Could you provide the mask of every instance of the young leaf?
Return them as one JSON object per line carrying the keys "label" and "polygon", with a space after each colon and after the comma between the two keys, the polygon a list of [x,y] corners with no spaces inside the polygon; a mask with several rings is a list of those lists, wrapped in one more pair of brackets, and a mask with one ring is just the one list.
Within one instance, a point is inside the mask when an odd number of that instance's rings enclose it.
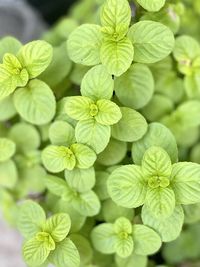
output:
{"label": "young leaf", "polygon": [[121,119],[122,115],[119,107],[113,102],[109,100],[101,99],[103,100],[98,100],[96,104],[98,108],[98,112],[96,116],[95,117],[96,121],[101,124],[106,125],[111,125],[115,124]]}
{"label": "young leaf", "polygon": [[6,188],[11,189],[15,187],[18,178],[18,174],[17,169],[15,163],[11,160],[7,160],[9,161],[1,162],[0,163],[0,186],[2,186]]}
{"label": "young leaf", "polygon": [[117,170],[113,171],[109,178],[107,183],[108,189],[109,194],[113,200],[115,202],[119,205],[128,208],[133,208],[141,206],[144,202],[145,200],[147,187],[142,177],[142,172],[140,167],[135,165],[128,165],[115,169]]}
{"label": "young leaf", "polygon": [[162,218],[167,218],[170,216],[171,216],[174,211],[175,207],[175,195],[173,190],[169,187],[165,188],[159,187],[154,189],[150,188],[147,191],[146,199],[145,201],[145,205],[155,218],[161,219]]}
{"label": "young leaf", "polygon": [[112,137],[113,137],[118,140],[127,142],[131,142],[135,141],[139,139],[144,135],[147,130],[147,123],[144,117],[138,112],[132,109],[126,107],[122,107],[120,108],[122,115],[122,117],[120,121],[116,124],[112,126]]}
{"label": "young leaf", "polygon": [[85,169],[89,168],[93,165],[96,160],[96,155],[94,151],[92,149],[85,145],[81,144],[73,144],[70,148],[74,155],[75,155],[76,161],[76,167],[83,169]]}
{"label": "young leaf", "polygon": [[56,104],[55,98],[53,93],[49,87],[48,86],[48,85],[41,81],[36,79],[34,79],[29,82],[27,86],[16,91],[14,95],[14,100],[15,108],[22,118],[29,122],[33,124],[40,125],[48,123],[52,120],[55,114]]}
{"label": "young leaf", "polygon": [[126,106],[134,109],[138,109],[143,107],[144,106],[149,102],[153,95],[154,89],[154,81],[153,76],[149,68],[142,64],[138,64],[136,63],[132,65],[131,66],[126,73],[125,73],[120,77],[115,80],[115,89],[116,95],[121,103]]}
{"label": "young leaf", "polygon": [[123,258],[125,258],[129,257],[132,253],[134,249],[134,244],[132,236],[127,236],[129,237],[123,238],[118,237],[115,244],[115,250],[116,254]]}
{"label": "young leaf", "polygon": [[23,67],[28,71],[29,77],[31,79],[35,78],[38,76],[47,68],[50,63],[52,59],[53,51],[51,45],[44,41],[38,40],[40,41],[33,41],[27,44],[20,49],[17,55],[18,58]]}
{"label": "young leaf", "polygon": [[82,80],[81,87],[81,93],[82,95],[90,98],[95,101],[99,100],[100,99],[105,99],[110,100],[113,94],[114,84],[114,80],[113,80],[111,75],[107,72],[106,68],[102,65],[98,65],[89,70],[85,75]]}
{"label": "young leaf", "polygon": [[80,257],[77,249],[73,242],[68,238],[67,238],[62,241],[63,242],[58,243],[55,250],[50,253],[49,257],[49,261],[57,267],[64,267],[62,266],[69,267],[79,267],[80,265]]}
{"label": "young leaf", "polygon": [[65,169],[71,170],[75,167],[76,163],[76,159],[74,154],[73,153],[68,147],[62,146],[56,146],[50,145],[43,150],[42,155],[42,160],[44,165],[47,170],[53,173],[55,173],[63,171]]}
{"label": "young leaf", "polygon": [[67,114],[67,115],[76,120],[86,120],[91,118],[93,116],[89,113],[91,113],[91,105],[95,104],[94,103],[90,98],[82,96],[76,96],[67,98],[65,106],[65,110]]}
{"label": "young leaf", "polygon": [[131,223],[128,219],[124,217],[121,217],[117,219],[114,224],[114,230],[116,234],[124,233],[131,234],[133,230],[133,227]]}
{"label": "young leaf", "polygon": [[55,145],[64,145],[69,146],[75,142],[75,131],[73,127],[68,123],[64,121],[56,121],[52,123],[49,129],[49,138],[52,144]]}
{"label": "young leaf", "polygon": [[0,138],[0,162],[6,161],[11,158],[14,154],[16,149],[16,146],[14,142],[6,138]]}
{"label": "young leaf", "polygon": [[39,205],[33,201],[29,200],[26,200],[21,206],[19,211],[18,224],[18,228],[19,230],[26,239],[31,238],[33,238],[36,233],[42,230],[43,224],[45,223],[46,217],[46,216],[43,209],[42,209],[40,205]]}
{"label": "young leaf", "polygon": [[187,162],[181,162],[173,165],[171,180],[172,178],[172,187],[174,191],[176,198],[177,203],[188,205],[186,204],[192,204],[200,202],[200,168],[199,164]]}
{"label": "young leaf", "polygon": [[67,46],[68,52],[70,59],[76,63],[85,65],[90,66],[96,65],[100,63],[100,49],[102,42],[102,34],[100,30],[100,26],[93,24],[84,24],[78,27],[71,33],[67,42]]}
{"label": "young leaf", "polygon": [[160,23],[152,21],[140,21],[132,26],[129,31],[128,36],[132,42],[134,47],[134,61],[141,63],[154,63],[163,59],[169,55],[172,51],[174,46],[174,38],[173,34],[169,28]]}
{"label": "young leaf", "polygon": [[161,246],[162,243],[160,238],[158,234],[155,231],[148,227],[144,225],[136,224],[133,229],[133,238],[135,246],[134,251],[136,254],[143,255],[148,255],[153,254],[158,251]]}
{"label": "young leaf", "polygon": [[5,37],[1,39],[0,44],[0,60],[2,63],[3,57],[6,53],[17,54],[17,53],[22,46],[22,44],[16,39],[14,37],[8,36],[9,37]]}
{"label": "young leaf", "polygon": [[108,143],[110,138],[111,132],[110,126],[106,125],[102,125],[98,123],[95,119],[88,119],[90,120],[80,121],[78,122],[75,129],[75,134],[77,142],[85,144],[91,147],[97,154],[103,151],[106,147]]}
{"label": "young leaf", "polygon": [[104,254],[110,254],[115,253],[115,247],[117,239],[117,235],[116,237],[114,230],[113,225],[114,224],[104,223],[97,226],[92,230],[91,235],[92,242],[96,250],[99,251]]}
{"label": "young leaf", "polygon": [[43,231],[49,233],[55,242],[60,242],[64,239],[65,239],[67,235],[69,232],[71,225],[71,223],[69,215],[65,213],[58,213],[49,218],[45,223],[43,227]]}
{"label": "young leaf", "polygon": [[145,9],[150,12],[158,12],[164,5],[166,0],[137,0],[138,3]]}
{"label": "young leaf", "polygon": [[117,42],[110,40],[104,41],[101,47],[100,55],[102,64],[104,65],[109,73],[110,74],[117,76],[119,76],[126,72],[127,70],[130,66],[133,60],[134,50],[133,46],[131,42],[128,38],[125,38]]}
{"label": "young leaf", "polygon": [[0,64],[0,84],[1,88],[0,93],[0,100],[1,100],[10,95],[14,92],[17,87],[17,82],[14,75],[14,78],[12,75],[6,68],[3,64]]}

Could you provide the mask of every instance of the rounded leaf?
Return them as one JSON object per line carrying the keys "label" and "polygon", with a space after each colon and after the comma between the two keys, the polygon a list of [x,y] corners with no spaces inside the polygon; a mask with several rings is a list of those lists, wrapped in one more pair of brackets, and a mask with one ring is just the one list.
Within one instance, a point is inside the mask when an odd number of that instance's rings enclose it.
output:
{"label": "rounded leaf", "polygon": [[48,86],[48,85],[41,81],[36,79],[34,79],[30,81],[26,87],[18,89],[15,93],[14,96],[14,104],[17,111],[23,119],[33,124],[40,125],[49,123],[53,118],[55,114],[56,108],[56,103],[54,94]]}
{"label": "rounded leaf", "polygon": [[15,113],[17,113],[11,96],[9,96],[5,98],[0,101],[0,121],[5,121],[10,119],[14,116],[17,114]]}
{"label": "rounded leaf", "polygon": [[104,200],[109,198],[109,195],[107,189],[107,182],[109,175],[109,173],[105,171],[97,171],[95,172],[96,176],[96,181],[94,189],[95,192],[98,196],[100,200]]}
{"label": "rounded leaf", "polygon": [[166,0],[137,0],[138,3],[145,9],[150,12],[156,12],[160,10],[164,5]]}
{"label": "rounded leaf", "polygon": [[6,161],[11,158],[14,154],[16,149],[16,146],[14,142],[13,141],[6,138],[0,138],[0,162]]}
{"label": "rounded leaf", "polygon": [[2,186],[6,188],[11,189],[15,187],[18,178],[18,174],[17,169],[15,163],[11,160],[7,160],[9,161],[1,162],[0,163],[0,186]]}
{"label": "rounded leaf", "polygon": [[132,236],[129,236],[125,239],[122,238],[122,239],[118,237],[116,242],[115,247],[116,254],[123,258],[125,258],[129,257],[132,253],[134,249],[134,244]]}
{"label": "rounded leaf", "polygon": [[115,260],[118,267],[139,267],[137,266],[142,267],[146,267],[147,265],[147,257],[145,256],[138,255],[134,253],[132,253],[129,257],[125,258],[122,258],[118,256],[115,257]]}

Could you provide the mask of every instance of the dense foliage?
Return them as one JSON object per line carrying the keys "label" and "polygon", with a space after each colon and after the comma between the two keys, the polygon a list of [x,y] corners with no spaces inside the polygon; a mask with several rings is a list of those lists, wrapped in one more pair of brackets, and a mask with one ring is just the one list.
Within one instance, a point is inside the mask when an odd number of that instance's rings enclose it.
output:
{"label": "dense foliage", "polygon": [[82,0],[72,8],[69,15],[60,21],[38,41],[33,41],[24,45],[11,36],[0,39],[0,206],[6,220],[19,230],[24,237],[23,256],[27,265],[31,267],[46,267],[50,262],[56,267],[171,267],[179,266],[194,267],[200,266],[200,95],[200,4],[199,0],[114,0]]}

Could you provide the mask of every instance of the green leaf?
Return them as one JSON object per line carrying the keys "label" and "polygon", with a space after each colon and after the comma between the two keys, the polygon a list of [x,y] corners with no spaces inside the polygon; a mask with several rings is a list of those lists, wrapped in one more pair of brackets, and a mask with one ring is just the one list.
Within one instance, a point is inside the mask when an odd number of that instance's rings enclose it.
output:
{"label": "green leaf", "polygon": [[109,73],[113,75],[118,76],[122,75],[130,66],[133,60],[134,50],[133,46],[131,42],[128,38],[125,38],[117,42],[110,40],[104,41],[101,47],[100,55],[102,64],[104,65]]}
{"label": "green leaf", "polygon": [[[32,151],[38,149],[40,145],[40,136],[38,132],[35,127],[27,123],[21,122],[20,123],[16,123],[16,124],[12,126],[9,132],[9,138],[15,142],[17,149],[17,151],[22,152],[28,151]],[[22,133],[27,133],[24,135],[22,135]]]}
{"label": "green leaf", "polygon": [[[62,198],[66,198],[69,197],[70,201],[71,199],[71,191],[68,185],[65,180],[58,178],[60,177],[49,175],[47,175],[45,179],[46,186],[50,192]],[[66,199],[64,200],[68,201]]]}
{"label": "green leaf", "polygon": [[10,95],[14,92],[17,87],[17,83],[16,78],[15,76],[11,76],[13,75],[7,70],[3,64],[0,64],[0,88],[1,86],[0,95],[0,100],[1,100]]}
{"label": "green leaf", "polygon": [[18,58],[23,67],[28,71],[29,77],[30,79],[35,78],[41,74],[49,65],[52,59],[53,50],[51,46],[51,45],[44,41],[39,40],[37,41],[33,41],[23,46],[19,51],[17,55]]}
{"label": "green leaf", "polygon": [[73,144],[70,148],[74,155],[75,155],[76,161],[76,167],[78,168],[85,169],[89,168],[93,165],[96,160],[96,155],[94,151],[92,149],[85,145],[81,144]]}
{"label": "green leaf", "polygon": [[146,267],[147,265],[147,257],[145,256],[138,255],[134,253],[132,253],[129,257],[125,258],[122,258],[118,256],[115,257],[115,260],[118,267],[139,267],[137,266],[142,267]]}
{"label": "green leaf", "polygon": [[129,25],[131,20],[131,9],[129,4],[127,0],[119,0],[121,1],[115,0],[107,0],[103,6],[102,5],[101,15],[100,17],[102,26],[108,26],[114,29],[119,25],[123,25],[128,30]]}
{"label": "green leaf", "polygon": [[117,219],[114,224],[114,230],[116,234],[124,233],[131,234],[133,232],[133,228],[131,223],[128,219],[124,217],[121,217]]}
{"label": "green leaf", "polygon": [[15,116],[17,112],[16,111],[15,107],[14,106],[13,100],[11,96],[9,96],[1,100],[0,101],[0,121],[5,121],[10,119]]}
{"label": "green leaf", "polygon": [[164,5],[166,0],[137,0],[138,3],[145,9],[150,12],[156,12],[160,10]]}
{"label": "green leaf", "polygon": [[12,189],[13,188],[17,185],[16,184],[18,178],[18,174],[17,169],[15,163],[11,160],[7,160],[9,161],[1,162],[0,163],[0,185],[6,188]]}
{"label": "green leaf", "polygon": [[179,206],[176,206],[172,215],[167,218],[161,218],[159,219],[153,216],[151,212],[144,206],[143,205],[142,212],[142,220],[144,224],[150,227],[156,231],[160,236],[163,242],[170,242],[174,240],[180,235],[182,228],[184,220],[184,213],[182,208],[181,205],[177,205]]}
{"label": "green leaf", "polygon": [[176,142],[175,138],[169,129],[165,126],[159,123],[155,122],[150,124],[149,123],[148,130],[144,136],[139,140],[133,143],[132,150],[132,156],[133,160],[136,164],[140,165],[144,154],[146,150],[152,146],[159,146],[163,148],[168,154],[170,156],[172,163],[177,162],[178,156],[178,151]]}
{"label": "green leaf", "polygon": [[173,165],[171,180],[172,180],[172,186],[175,193],[177,203],[188,205],[186,204],[192,204],[200,202],[200,165],[195,163],[185,162],[180,162]]}
{"label": "green leaf", "polygon": [[64,170],[65,169],[71,170],[75,167],[76,163],[76,159],[74,154],[73,153],[68,147],[62,146],[56,146],[50,145],[43,150],[42,155],[42,161],[46,169],[51,172],[54,173],[60,172]]}
{"label": "green leaf", "polygon": [[26,239],[34,237],[34,236],[37,232],[41,231],[46,219],[46,216],[43,209],[42,209],[40,205],[39,205],[35,202],[30,200],[26,200],[20,207],[18,221],[18,228],[21,233]]}
{"label": "green leaf", "polygon": [[90,120],[80,121],[78,122],[75,129],[75,134],[77,142],[85,144],[91,147],[97,154],[103,151],[106,147],[108,143],[110,138],[111,132],[110,126],[106,125],[102,125],[95,121],[95,119],[88,119]]}
{"label": "green leaf", "polygon": [[82,215],[91,217],[96,215],[99,213],[100,209],[100,202],[96,194],[92,191],[86,191],[88,192],[81,193],[73,198],[72,203],[73,207]]}
{"label": "green leaf", "polygon": [[155,231],[148,227],[144,225],[136,224],[133,228],[133,238],[135,246],[134,251],[136,254],[141,255],[149,255],[153,254],[158,251],[161,246],[162,243],[160,238],[158,234]]}
{"label": "green leaf", "polygon": [[144,175],[149,178],[150,177],[154,176],[165,177],[169,179],[172,170],[171,161],[169,156],[165,150],[160,147],[153,146],[149,148],[148,148],[144,154],[142,161],[142,170]]}
{"label": "green leaf", "polygon": [[0,162],[6,161],[11,158],[14,154],[16,149],[16,146],[14,142],[6,138],[0,138]]}
{"label": "green leaf", "polygon": [[124,107],[119,108],[121,109],[122,117],[120,121],[116,124],[112,126],[112,137],[113,137],[118,140],[127,142],[131,142],[136,141],[142,138],[142,136],[146,133],[147,129],[147,123],[144,117],[138,112],[132,109]]}
{"label": "green leaf", "polygon": [[128,208],[133,208],[141,206],[144,202],[145,201],[146,193],[147,188],[143,180],[142,175],[141,169],[139,166],[133,165],[128,165],[115,169],[117,170],[113,171],[108,180],[107,184],[108,188],[108,192],[114,202],[115,202],[119,205]]}
{"label": "green leaf", "polygon": [[107,182],[109,175],[109,173],[105,171],[97,171],[95,172],[96,176],[96,181],[94,189],[95,192],[98,196],[100,200],[104,200],[109,198],[109,195],[107,189]]}
{"label": "green leaf", "polygon": [[114,80],[113,80],[111,75],[107,72],[106,68],[102,65],[98,65],[89,70],[85,75],[82,80],[81,87],[81,93],[82,95],[90,98],[95,101],[101,99],[105,99],[110,100],[113,94],[114,84]]}
{"label": "green leaf", "polygon": [[126,154],[127,150],[127,144],[124,142],[122,142],[113,138],[111,138],[106,148],[99,154],[97,158],[97,162],[105,166],[108,166],[115,165],[122,161]]}
{"label": "green leaf", "polygon": [[48,256],[50,252],[50,251],[44,241],[40,241],[35,237],[25,243],[23,247],[23,256],[26,263],[31,266],[38,266],[44,263]]}
{"label": "green leaf", "polygon": [[115,92],[117,97],[122,104],[126,106],[134,109],[138,109],[143,107],[144,106],[149,102],[153,95],[154,89],[154,80],[151,72],[149,68],[143,64],[139,64],[135,63],[129,68],[129,70],[120,77],[115,80]]}
{"label": "green leaf", "polygon": [[98,112],[96,116],[95,117],[96,121],[101,124],[106,125],[111,125],[115,124],[121,119],[122,115],[119,107],[113,102],[109,100],[101,99],[103,100],[98,100],[96,104],[98,108]]}
{"label": "green leaf", "polygon": [[80,265],[80,257],[77,249],[73,242],[68,238],[66,238],[61,242],[57,244],[55,251],[51,252],[49,256],[49,261],[55,265],[57,267],[64,267],[62,266],[69,267],[79,267]]}
{"label": "green leaf", "polygon": [[116,254],[123,258],[125,258],[129,257],[132,253],[134,248],[134,244],[132,236],[128,236],[127,238],[120,238],[118,237],[116,242],[115,247]]}
{"label": "green leaf", "polygon": [[95,184],[95,172],[93,167],[91,167],[87,169],[83,169],[75,168],[71,171],[67,170],[65,170],[65,178],[70,187],[75,189],[76,191],[81,192],[85,192],[91,189]]}
{"label": "green leaf", "polygon": [[67,46],[68,52],[70,59],[76,63],[85,65],[90,66],[96,65],[100,63],[100,49],[102,42],[102,35],[100,30],[100,26],[93,24],[83,24],[75,29],[70,35],[67,42]]}
{"label": "green leaf", "polygon": [[128,36],[131,40],[134,46],[135,53],[134,56],[134,61],[141,63],[154,63],[159,61],[163,59],[169,55],[172,51],[174,46],[174,38],[173,34],[169,28],[160,23],[152,21],[140,21],[132,26],[129,31]]}
{"label": "green leaf", "polygon": [[145,201],[145,205],[155,218],[161,219],[162,218],[167,218],[173,214],[175,207],[175,196],[174,191],[169,187],[165,188],[157,187],[159,188],[151,189],[153,188],[148,188],[146,197]]}
{"label": "green leaf", "polygon": [[93,228],[92,232],[91,233],[91,237],[93,245],[97,251],[98,251],[104,254],[110,254],[115,253],[115,244],[116,246],[117,237],[114,231],[113,224],[105,223],[103,223]]}
{"label": "green leaf", "polygon": [[75,141],[75,131],[73,127],[68,123],[64,121],[56,121],[52,123],[49,129],[49,138],[52,144],[55,145],[64,145],[68,146],[74,143]]}
{"label": "green leaf", "polygon": [[91,105],[95,104],[94,103],[90,98],[82,96],[71,96],[73,97],[68,97],[65,106],[65,110],[67,114],[67,115],[76,120],[86,120],[91,118],[93,116],[90,114],[91,110]]}
{"label": "green leaf", "polygon": [[58,213],[49,218],[45,223],[43,227],[43,231],[49,233],[55,242],[60,242],[64,239],[65,239],[69,232],[71,225],[71,223],[69,215],[65,213]]}
{"label": "green leaf", "polygon": [[3,57],[6,53],[17,54],[17,53],[22,46],[22,44],[18,40],[13,37],[7,36],[9,37],[5,37],[1,39],[0,44],[0,60],[2,63]]}
{"label": "green leaf", "polygon": [[55,98],[53,93],[49,87],[48,86],[48,85],[41,81],[36,79],[34,79],[29,82],[27,86],[16,91],[14,95],[14,100],[15,108],[22,118],[29,122],[33,124],[40,125],[48,123],[52,120],[55,114],[56,104]]}

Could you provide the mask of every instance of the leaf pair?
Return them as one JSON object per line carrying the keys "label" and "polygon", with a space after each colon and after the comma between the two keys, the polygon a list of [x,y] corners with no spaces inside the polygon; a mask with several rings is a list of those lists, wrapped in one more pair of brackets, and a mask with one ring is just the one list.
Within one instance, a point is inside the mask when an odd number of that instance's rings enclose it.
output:
{"label": "leaf pair", "polygon": [[101,63],[106,67],[108,72],[116,76],[122,75],[130,66],[133,60],[140,63],[154,63],[166,57],[172,50],[174,43],[174,38],[172,32],[165,26],[160,23],[149,21],[142,21],[135,24],[129,30],[129,26],[131,19],[131,10],[127,0],[107,0],[102,7],[101,14],[101,21],[102,27],[94,24],[84,24],[74,30],[69,37],[67,44],[67,46],[70,58],[76,63],[91,66]]}
{"label": "leaf pair", "polygon": [[79,266],[80,261],[78,252],[75,246],[72,241],[68,238],[66,238],[69,232],[71,225],[69,214],[61,213],[54,215],[46,220],[45,214],[43,210],[39,205],[32,201],[25,201],[20,208],[18,223],[18,227],[21,232],[27,241],[25,243],[23,247],[23,255],[26,262],[29,266],[39,266],[46,262],[50,262],[54,264],[59,267],[66,266],[72,266],[74,267]]}
{"label": "leaf pair", "polygon": [[161,242],[160,238],[157,233],[150,228],[146,226],[142,225],[132,225],[128,219],[124,217],[119,217],[113,224],[109,223],[104,223],[97,226],[92,230],[91,236],[93,244],[96,250],[97,250],[104,254],[111,254],[115,253],[122,258],[126,258],[130,256],[134,253],[140,255],[149,255],[154,253],[161,247]]}

